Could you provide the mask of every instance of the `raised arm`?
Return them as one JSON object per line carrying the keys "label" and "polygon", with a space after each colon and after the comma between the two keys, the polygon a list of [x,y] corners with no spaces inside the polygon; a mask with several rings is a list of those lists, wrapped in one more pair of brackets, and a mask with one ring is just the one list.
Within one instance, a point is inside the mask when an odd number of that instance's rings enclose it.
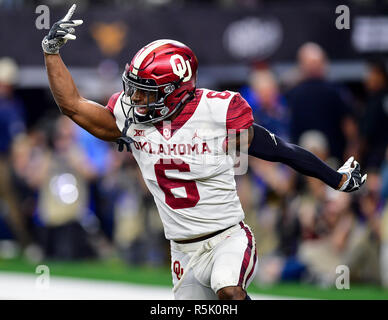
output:
{"label": "raised arm", "polygon": [[269,161],[285,163],[297,171],[305,175],[315,177],[321,180],[333,188],[341,191],[350,192],[358,190],[366,180],[367,175],[361,176],[360,169],[360,165],[355,161],[353,157],[349,158],[343,166],[336,171],[327,165],[313,154],[297,145],[291,144],[284,141],[266,129],[254,123],[248,130],[249,137],[248,140],[249,145],[248,154]]}
{"label": "raised arm", "polygon": [[74,27],[82,24],[82,20],[70,20],[75,8],[74,4],[63,19],[54,24],[49,33],[42,41],[42,47],[44,52],[45,62],[47,72],[51,91],[58,106],[63,114],[69,117],[76,123],[89,132],[98,138],[108,141],[114,141],[120,137],[121,133],[117,127],[115,120],[110,111],[103,106],[95,102],[85,99],[80,95],[69,71],[62,60],[59,54],[59,48],[65,44],[69,40],[73,40],[76,38],[74,34]]}
{"label": "raised arm", "polygon": [[229,152],[229,146],[235,146],[235,151],[247,153],[252,156],[273,162],[281,162],[291,167],[302,174],[320,179],[334,189],[346,192],[350,192],[358,190],[365,182],[367,178],[366,174],[361,177],[360,166],[351,156],[343,166],[336,171],[331,168],[313,154],[297,145],[291,144],[284,141],[263,127],[258,125],[253,122],[253,117],[252,110],[248,103],[240,94],[236,94],[230,101],[226,117],[226,127],[228,134],[226,142],[226,151]]}
{"label": "raised arm", "polygon": [[83,98],[79,93],[69,71],[63,62],[59,54],[49,54],[45,53],[45,62],[51,91],[58,106],[63,114],[71,118],[76,123],[89,132],[98,138],[108,141],[113,141],[120,137],[121,133],[117,127],[113,116],[109,110],[103,106],[95,102]]}

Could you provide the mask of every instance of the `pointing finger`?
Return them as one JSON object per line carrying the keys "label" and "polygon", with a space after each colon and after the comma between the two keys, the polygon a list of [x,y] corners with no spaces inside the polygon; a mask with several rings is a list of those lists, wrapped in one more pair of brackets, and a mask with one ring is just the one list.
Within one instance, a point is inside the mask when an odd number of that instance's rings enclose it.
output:
{"label": "pointing finger", "polygon": [[83,22],[83,20],[71,20],[73,21],[69,21],[61,23],[60,26],[62,28],[72,27],[81,25]]}
{"label": "pointing finger", "polygon": [[72,20],[73,24],[73,26],[77,26],[82,24],[83,22],[83,20]]}
{"label": "pointing finger", "polygon": [[72,34],[69,33],[67,34],[62,38],[64,39],[71,40],[75,40],[76,38],[76,36]]}
{"label": "pointing finger", "polygon": [[73,4],[65,16],[62,20],[66,21],[70,20],[70,19],[72,16],[76,8],[76,4]]}
{"label": "pointing finger", "polygon": [[345,168],[350,168],[352,163],[354,159],[354,158],[352,155],[345,163],[343,166]]}

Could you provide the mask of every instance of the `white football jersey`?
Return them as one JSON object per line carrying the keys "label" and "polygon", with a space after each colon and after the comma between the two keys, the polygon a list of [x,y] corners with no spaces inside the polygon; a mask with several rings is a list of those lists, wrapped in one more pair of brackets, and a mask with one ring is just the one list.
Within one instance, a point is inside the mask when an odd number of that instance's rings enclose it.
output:
{"label": "white football jersey", "polygon": [[[245,129],[252,125],[253,119],[251,109],[244,99],[237,93],[228,91],[218,92],[205,89],[197,89],[195,98],[186,104],[183,110],[172,122],[166,121],[155,124],[132,124],[126,135],[134,140],[131,147],[134,156],[141,170],[145,182],[153,196],[163,224],[166,238],[170,240],[179,240],[195,238],[207,234],[229,227],[238,223],[245,217],[237,194],[233,168],[234,160],[224,152],[228,126],[227,117],[232,125],[228,128]],[[127,113],[128,107],[122,106],[120,100],[122,93],[116,93],[111,99],[107,107],[113,112],[118,128],[122,131],[126,119],[122,108]]]}

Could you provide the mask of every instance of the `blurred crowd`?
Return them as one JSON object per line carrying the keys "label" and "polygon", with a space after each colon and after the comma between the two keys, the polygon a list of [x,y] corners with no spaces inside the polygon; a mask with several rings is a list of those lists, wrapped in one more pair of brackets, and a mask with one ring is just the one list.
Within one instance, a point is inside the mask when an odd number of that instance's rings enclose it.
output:
{"label": "blurred crowd", "polygon": [[[82,8],[88,8],[98,6],[117,6],[122,8],[129,7],[155,8],[192,6],[201,5],[201,6],[206,5],[221,8],[256,8],[265,7],[274,3],[278,4],[282,3],[286,5],[298,3],[300,4],[305,2],[302,0],[220,0],[84,0],[80,1],[74,0],[0,0],[0,8],[9,9],[19,9],[27,7],[35,7],[39,5],[48,5],[49,7],[66,6],[70,6],[75,3]],[[336,0],[310,0],[309,4],[313,3],[320,4],[326,4],[330,3],[335,4],[356,5],[364,7],[371,7],[375,6],[388,5],[388,0],[344,0],[340,1]]]}
{"label": "blurred crowd", "polygon": [[384,62],[377,60],[368,61],[363,81],[362,98],[343,84],[333,83],[328,79],[329,60],[323,49],[315,43],[305,43],[299,50],[297,56],[297,67],[278,77],[265,65],[253,66],[249,84],[241,89],[242,94],[253,108],[255,121],[283,138],[309,150],[333,168],[337,168],[352,155],[361,163],[362,171],[368,173],[367,184],[360,190],[351,194],[335,191],[317,179],[300,175],[285,165],[250,158],[250,174],[239,179],[241,198],[247,217],[247,221],[254,229],[261,261],[256,280],[264,285],[286,280],[303,281],[328,286],[334,285],[337,276],[336,267],[344,264],[349,268],[351,280],[388,286],[388,259],[387,255],[388,215],[388,174],[388,76]]}
{"label": "blurred crowd", "polygon": [[[352,155],[361,163],[362,173],[369,173],[366,185],[359,191],[349,194],[335,191],[317,179],[300,175],[287,166],[250,157],[248,174],[236,177],[239,195],[246,215],[246,222],[251,226],[256,238],[259,257],[259,266],[256,278],[257,283],[268,285],[282,281],[300,281],[327,286],[335,285],[337,265],[348,265],[352,281],[388,286],[388,151],[388,75],[384,61],[375,60],[367,62],[362,84],[362,94],[356,94],[344,84],[331,82],[328,77],[330,61],[323,49],[315,43],[306,43],[298,50],[296,67],[281,75],[275,74],[270,65],[261,63],[253,64],[247,83],[239,91],[252,107],[255,121],[284,139],[308,149],[336,170]],[[21,254],[32,261],[40,261],[45,258],[66,260],[87,259],[106,259],[117,255],[129,264],[169,265],[169,243],[164,238],[163,228],[157,213],[153,198],[145,186],[139,170],[131,154],[117,152],[116,144],[100,141],[58,113],[56,118],[43,118],[30,128],[26,126],[24,104],[15,92],[18,79],[18,67],[11,58],[0,58],[0,259]]]}

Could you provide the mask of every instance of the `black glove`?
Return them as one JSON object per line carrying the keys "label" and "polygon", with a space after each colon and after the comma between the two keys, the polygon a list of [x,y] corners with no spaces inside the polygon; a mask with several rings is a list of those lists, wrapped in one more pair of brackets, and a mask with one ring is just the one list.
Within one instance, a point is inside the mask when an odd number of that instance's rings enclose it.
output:
{"label": "black glove", "polygon": [[74,35],[75,31],[74,27],[81,25],[83,22],[83,20],[69,20],[73,14],[77,5],[73,4],[64,18],[54,24],[51,28],[48,35],[43,38],[42,43],[42,48],[45,53],[52,54],[57,54],[62,46],[69,40],[75,40],[76,36]]}
{"label": "black glove", "polygon": [[134,142],[134,140],[128,137],[121,137],[117,139],[116,142],[118,145],[118,151],[121,152],[124,150],[124,146],[126,146],[127,150],[127,152],[132,152],[130,144],[133,142]]}
{"label": "black glove", "polygon": [[[367,173],[362,176],[361,175],[359,162],[355,161],[353,156],[352,155],[345,163],[342,167],[337,170],[339,173],[347,175],[347,179],[344,184],[343,184],[339,190],[341,191],[348,192],[352,192],[358,190],[365,182],[367,178]],[[354,160],[354,162],[354,166],[352,168],[352,164]]]}

